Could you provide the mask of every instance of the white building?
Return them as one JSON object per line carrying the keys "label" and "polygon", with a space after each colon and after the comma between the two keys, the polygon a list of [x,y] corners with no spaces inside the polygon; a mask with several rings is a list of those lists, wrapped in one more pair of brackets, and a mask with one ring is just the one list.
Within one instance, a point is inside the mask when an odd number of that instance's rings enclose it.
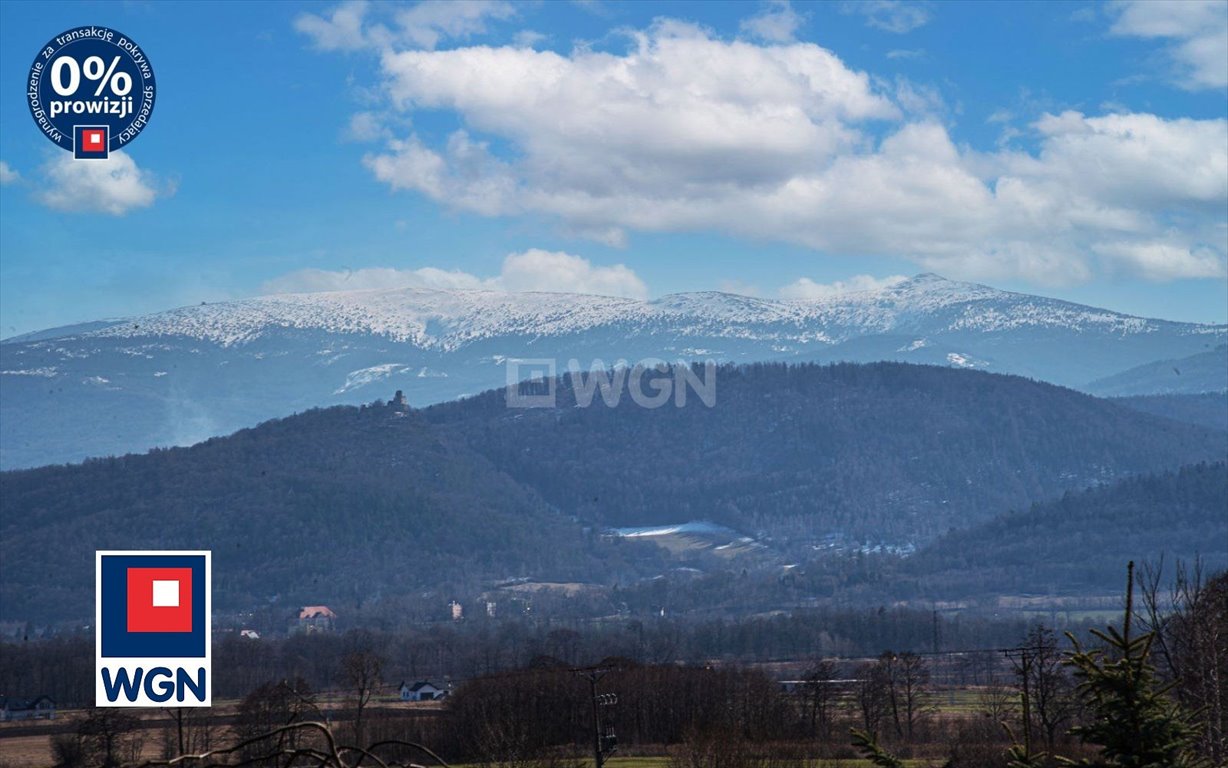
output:
{"label": "white building", "polygon": [[401,701],[431,701],[444,698],[447,694],[446,689],[441,688],[428,681],[419,681],[412,684],[402,682],[399,687]]}

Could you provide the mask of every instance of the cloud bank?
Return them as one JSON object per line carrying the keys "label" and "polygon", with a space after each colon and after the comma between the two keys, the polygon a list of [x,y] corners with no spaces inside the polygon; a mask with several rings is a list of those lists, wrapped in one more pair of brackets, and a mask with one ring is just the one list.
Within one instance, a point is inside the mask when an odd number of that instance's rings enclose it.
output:
{"label": "cloud bank", "polygon": [[[798,244],[820,252],[906,257],[923,268],[976,280],[1020,278],[1048,285],[1081,282],[1098,273],[1127,273],[1154,280],[1225,275],[1224,210],[1228,202],[1228,120],[1168,119],[1147,113],[1089,114],[1074,111],[1038,115],[1027,129],[1033,150],[979,151],[956,143],[936,113],[943,111],[937,93],[905,83],[893,85],[850,67],[827,48],[790,39],[796,28],[787,5],[768,5],[742,29],[764,43],[721,39],[705,28],[666,19],[627,34],[630,44],[623,53],[577,48],[566,55],[524,47],[465,46],[431,51],[432,40],[360,26],[358,35],[376,56],[388,113],[403,119],[421,110],[455,113],[462,126],[440,140],[402,131],[363,158],[374,177],[391,188],[420,194],[451,208],[487,216],[545,216],[572,234],[618,245],[633,232],[717,232],[751,239]],[[875,2],[848,6],[887,31],[904,32],[928,20],[926,7]],[[1114,30],[1174,37],[1194,28],[1185,22],[1148,22],[1126,7]],[[347,16],[336,32],[312,34],[318,41],[349,41]],[[462,37],[476,21],[432,27]]]}
{"label": "cloud bank", "polygon": [[499,276],[484,278],[461,271],[448,271],[430,267],[415,269],[369,268],[350,271],[334,271],[314,269],[299,270],[267,282],[262,287],[263,294],[403,288],[438,290],[488,290],[514,292],[541,291],[595,294],[645,299],[648,293],[645,283],[625,265],[594,266],[587,259],[567,253],[530,249],[505,256]]}

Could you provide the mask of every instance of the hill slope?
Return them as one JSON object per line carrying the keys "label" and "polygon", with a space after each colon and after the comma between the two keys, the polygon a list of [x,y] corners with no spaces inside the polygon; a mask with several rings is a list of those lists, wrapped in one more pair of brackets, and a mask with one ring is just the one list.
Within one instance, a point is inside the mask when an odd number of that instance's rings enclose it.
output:
{"label": "hill slope", "polygon": [[536,494],[502,475],[460,441],[411,414],[399,414],[387,406],[375,408],[342,407],[309,412],[185,449],[159,450],[146,455],[0,474],[0,496],[4,499],[0,530],[0,618],[45,619],[92,616],[95,549],[211,549],[214,554],[215,605],[222,611],[249,609],[275,599],[294,605],[343,599],[351,603],[444,584],[472,585],[482,580],[527,574],[564,581],[599,572],[615,575],[624,571],[611,547],[598,554],[578,524],[549,509]]}
{"label": "hill slope", "polygon": [[1214,349],[1204,351],[1185,357],[1172,357],[1144,364],[1092,382],[1087,387],[1088,391],[1105,396],[1123,396],[1157,394],[1185,394],[1218,393],[1228,391],[1228,345],[1220,345]]}
{"label": "hill slope", "polygon": [[623,381],[617,406],[610,408],[597,394],[590,407],[576,407],[570,377],[559,382],[556,408],[507,409],[504,391],[431,407],[423,412],[430,422],[462,435],[496,466],[558,507],[610,526],[662,525],[705,519],[770,540],[777,548],[802,550],[832,535],[853,540],[874,538],[900,544],[918,543],[957,525],[966,525],[1012,508],[1133,473],[1226,456],[1228,435],[1144,414],[1070,390],[1020,378],[926,366],[878,363],[792,366],[761,364],[717,369],[715,408],[697,405],[693,392],[686,407],[642,408],[629,397],[632,376]]}
{"label": "hill slope", "polygon": [[1228,391],[1216,393],[1156,395],[1144,395],[1113,398],[1114,402],[1136,410],[1193,424],[1212,427],[1222,430],[1228,430]]}
{"label": "hill slope", "polygon": [[1036,296],[1007,292],[926,274],[880,290],[850,293],[814,301],[768,300],[715,292],[672,295],[649,301],[582,295],[405,289],[281,295],[179,309],[138,318],[77,325],[9,339],[0,344],[0,468],[14,468],[191,443],[311,407],[366,402],[402,388],[416,406],[445,401],[505,384],[509,359],[552,359],[561,371],[573,357],[586,369],[594,359],[757,361],[902,361],[1020,374],[1073,387],[1163,357],[1196,353],[1228,340],[1228,327],[1150,320]]}
{"label": "hill slope", "polygon": [[1069,493],[1056,500],[1039,504],[1026,511],[1011,512],[969,529],[952,532],[910,558],[904,571],[919,578],[926,594],[953,597],[992,592],[1047,594],[1076,594],[1089,591],[1112,593],[1120,588],[1123,564],[1130,561],[1201,557],[1209,569],[1228,567],[1228,465],[1220,462],[1183,467],[1178,471],[1131,478],[1090,490]]}
{"label": "hill slope", "polygon": [[748,566],[812,559],[824,544],[872,539],[907,545],[1094,482],[1224,456],[1226,434],[1156,417],[1064,389],[1015,377],[881,362],[872,365],[726,367],[717,372],[716,403],[709,409],[692,394],[685,407],[644,408],[632,402],[623,383],[619,405],[577,408],[568,381],[561,382],[555,408],[508,409],[502,390],[408,414],[387,406],[314,410],[190,447],[66,466],[0,473],[0,618],[71,618],[90,615],[94,549],[207,548],[215,551],[215,600],[220,610],[246,610],[276,598],[284,604],[376,600],[448,584],[476,591],[479,584],[507,578],[612,583],[662,572],[666,554],[646,538],[600,536],[595,527],[671,524],[710,519],[758,541],[744,543]]}

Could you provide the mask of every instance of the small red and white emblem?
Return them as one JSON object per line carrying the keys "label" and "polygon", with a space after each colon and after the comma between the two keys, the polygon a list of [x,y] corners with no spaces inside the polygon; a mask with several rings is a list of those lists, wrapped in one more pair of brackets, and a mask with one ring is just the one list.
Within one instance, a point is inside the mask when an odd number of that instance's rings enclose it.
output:
{"label": "small red and white emblem", "polygon": [[109,154],[109,129],[105,126],[75,126],[74,131],[75,145],[74,157],[78,159],[106,159]]}

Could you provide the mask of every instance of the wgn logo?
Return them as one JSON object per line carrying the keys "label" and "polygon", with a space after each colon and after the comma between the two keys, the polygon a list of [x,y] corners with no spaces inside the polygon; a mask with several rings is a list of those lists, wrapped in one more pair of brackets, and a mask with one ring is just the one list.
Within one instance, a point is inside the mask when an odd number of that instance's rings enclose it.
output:
{"label": "wgn logo", "polygon": [[[625,360],[620,360],[608,369],[601,359],[594,359],[586,376],[578,360],[573,358],[567,362],[567,375],[576,408],[586,408],[592,404],[597,393],[608,408],[617,408],[624,390],[628,392],[633,403],[642,408],[653,409],[662,407],[672,401],[678,409],[686,406],[688,388],[692,389],[705,407],[712,408],[716,403],[716,363],[710,360],[702,364],[679,361],[673,365],[657,358],[645,358],[632,366]],[[508,357],[506,364],[505,404],[510,408],[554,408],[556,404],[556,360],[548,358],[517,359]]]}
{"label": "wgn logo", "polygon": [[174,552],[166,551],[100,551],[96,553],[96,702],[98,707],[127,707],[168,705],[182,707],[207,707],[211,705],[210,669],[211,563],[209,551]]}

